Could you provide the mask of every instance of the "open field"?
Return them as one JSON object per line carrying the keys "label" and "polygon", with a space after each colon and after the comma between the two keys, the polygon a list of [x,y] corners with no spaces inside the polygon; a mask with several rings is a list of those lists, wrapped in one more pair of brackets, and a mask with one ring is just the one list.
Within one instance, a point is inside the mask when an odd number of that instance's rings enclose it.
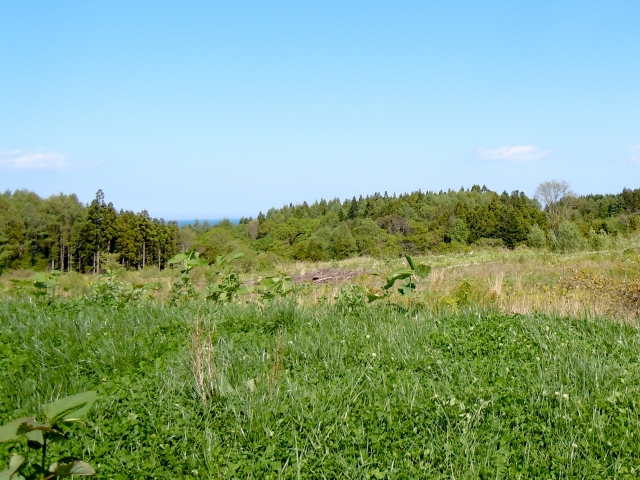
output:
{"label": "open field", "polygon": [[[100,478],[598,478],[636,478],[640,467],[638,399],[640,394],[639,338],[637,326],[597,319],[573,319],[544,315],[507,315],[471,308],[456,313],[402,312],[384,305],[353,306],[351,314],[332,306],[302,306],[288,300],[261,307],[254,305],[198,305],[175,307],[147,304],[116,309],[62,303],[52,307],[11,301],[1,303],[0,382],[3,398],[0,421],[35,412],[39,404],[59,396],[97,387],[100,397],[85,428],[79,428],[68,449],[93,463]],[[7,458],[7,444],[2,445],[1,458]]]}
{"label": "open field", "polygon": [[[615,249],[561,254],[534,250],[523,247],[513,250],[492,248],[474,249],[469,248],[463,253],[415,257],[416,261],[431,265],[432,271],[429,277],[418,284],[417,292],[425,292],[423,306],[428,309],[453,308],[472,304],[482,308],[489,308],[504,313],[544,313],[563,316],[606,316],[613,319],[632,320],[637,318],[640,307],[640,236],[617,241]],[[338,292],[346,285],[360,285],[366,291],[379,290],[389,272],[407,267],[404,258],[382,259],[359,257],[340,261],[324,262],[299,262],[281,263],[277,269],[244,269],[240,258],[238,274],[242,282],[255,286],[261,278],[280,271],[289,274],[297,286],[296,295],[299,303],[308,305],[324,301],[331,303]],[[116,264],[111,278],[131,284],[146,284],[154,288],[144,292],[154,299],[165,303],[170,296],[172,287],[178,276],[178,269],[159,270],[154,267],[136,271],[118,269]],[[81,275],[73,272],[60,277],[56,294],[62,298],[76,298],[86,294],[106,279],[93,275]],[[16,297],[16,292],[10,278],[30,279],[34,272],[25,270],[7,273],[0,277],[0,298]],[[191,272],[190,277],[197,291],[204,292],[208,284],[215,280],[215,267],[198,267]],[[254,302],[259,299],[254,293],[241,297],[242,301]]]}
{"label": "open field", "polygon": [[[96,387],[100,397],[84,428],[78,426],[68,444],[51,446],[53,456],[73,453],[91,462],[100,478],[637,478],[640,473],[639,418],[640,380],[638,314],[639,244],[630,241],[616,250],[562,255],[520,249],[513,251],[492,249],[415,259],[432,265],[431,275],[417,282],[415,297],[394,295],[369,304],[364,292],[380,292],[386,275],[407,265],[405,260],[350,259],[341,262],[284,264],[282,268],[297,283],[290,295],[264,302],[255,291],[228,303],[207,302],[201,297],[175,304],[168,301],[178,272],[167,270],[117,271],[104,278],[74,274],[59,276],[55,292],[36,298],[26,283],[9,282],[9,278],[30,278],[32,272],[15,272],[2,278],[5,289],[0,307],[0,424],[38,411],[38,404]],[[140,296],[114,302],[111,287],[141,282],[154,287]],[[197,267],[190,276],[198,292],[212,281],[211,267]],[[243,271],[241,281],[253,286],[271,271]],[[0,444],[0,459],[25,450],[23,444]]]}

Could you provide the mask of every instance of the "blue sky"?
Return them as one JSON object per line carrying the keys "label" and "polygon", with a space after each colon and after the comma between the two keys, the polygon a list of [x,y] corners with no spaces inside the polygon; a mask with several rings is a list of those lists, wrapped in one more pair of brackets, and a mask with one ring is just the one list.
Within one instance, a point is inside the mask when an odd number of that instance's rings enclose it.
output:
{"label": "blue sky", "polygon": [[530,195],[541,181],[564,178],[579,193],[618,193],[623,187],[640,188],[640,1],[511,1],[191,2],[82,2],[78,1],[22,2],[0,0],[0,190],[26,188],[44,196],[57,193],[75,193],[87,203],[100,187],[117,208],[141,210],[169,219],[254,216],[272,206],[387,191],[438,190],[478,184],[500,191],[522,190]]}

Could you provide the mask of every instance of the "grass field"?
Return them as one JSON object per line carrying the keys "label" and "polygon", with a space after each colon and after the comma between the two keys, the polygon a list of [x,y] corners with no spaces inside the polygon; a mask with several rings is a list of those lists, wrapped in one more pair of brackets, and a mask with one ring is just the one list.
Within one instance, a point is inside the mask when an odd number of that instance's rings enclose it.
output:
{"label": "grass field", "polygon": [[[400,311],[390,305],[367,306],[355,300],[334,306],[302,306],[291,300],[265,306],[245,305],[168,307],[150,302],[114,310],[69,301],[47,306],[34,303],[9,301],[0,304],[0,386],[3,396],[0,421],[35,412],[39,404],[59,396],[97,387],[101,396],[86,424],[66,449],[91,461],[102,478],[637,478],[640,466],[638,402],[640,398],[638,353],[640,337],[636,326],[603,319],[573,319],[542,315],[506,315],[473,307],[452,312]],[[7,458],[7,444],[2,444],[2,458]]]}
{"label": "grass field", "polygon": [[[380,289],[384,275],[407,264],[402,260],[351,259],[340,263],[284,265],[295,280],[320,279],[298,284],[292,296],[265,303],[252,294],[228,305],[195,299],[180,306],[166,302],[175,271],[115,272],[119,280],[156,283],[152,298],[120,303],[100,300],[89,283],[102,281],[76,275],[63,275],[55,297],[38,298],[12,290],[7,275],[2,280],[7,287],[0,308],[0,425],[19,416],[35,414],[42,403],[92,388],[100,393],[85,425],[75,428],[70,441],[50,447],[53,457],[74,453],[94,465],[98,478],[589,478],[638,478],[640,474],[640,381],[638,313],[639,244],[629,243],[614,251],[558,255],[529,251],[481,251],[419,259],[434,266],[431,275],[418,284],[419,302],[396,296],[369,305],[363,291]],[[25,453],[25,444],[0,444],[2,469],[12,452]],[[201,290],[210,276],[206,267],[192,271],[193,283]],[[244,272],[243,281],[254,282],[265,272]],[[13,277],[27,278],[31,274],[16,272]]]}

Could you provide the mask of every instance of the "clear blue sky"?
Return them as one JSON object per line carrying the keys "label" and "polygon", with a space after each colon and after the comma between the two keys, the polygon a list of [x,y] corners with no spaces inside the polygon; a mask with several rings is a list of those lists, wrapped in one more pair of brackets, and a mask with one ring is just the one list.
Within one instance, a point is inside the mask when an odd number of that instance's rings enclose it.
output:
{"label": "clear blue sky", "polygon": [[325,1],[283,2],[43,1],[25,2],[0,0],[0,190],[26,188],[44,196],[60,192],[77,194],[84,203],[90,201],[100,187],[117,208],[141,210],[169,219],[253,216],[273,206],[331,197],[467,187],[477,183],[499,191],[520,189],[530,195],[540,181],[566,179],[577,193],[618,193],[623,187],[640,188],[640,4],[639,0],[601,1]]}

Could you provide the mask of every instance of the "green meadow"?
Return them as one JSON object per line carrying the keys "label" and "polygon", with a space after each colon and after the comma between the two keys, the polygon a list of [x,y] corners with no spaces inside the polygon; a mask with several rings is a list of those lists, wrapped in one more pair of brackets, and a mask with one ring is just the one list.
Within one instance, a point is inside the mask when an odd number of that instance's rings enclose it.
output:
{"label": "green meadow", "polygon": [[[51,446],[52,456],[76,455],[92,463],[99,478],[635,478],[640,469],[638,402],[640,398],[637,324],[601,318],[574,318],[537,314],[508,314],[475,306],[434,309],[382,301],[369,304],[359,288],[342,287],[333,301],[302,306],[295,296],[262,303],[219,304],[193,301],[181,306],[149,301],[129,302],[119,306],[79,298],[62,300],[13,299],[0,302],[0,423],[38,412],[38,405],[69,394],[96,388],[100,396],[84,424],[74,427],[69,441]],[[27,450],[22,443],[3,443],[0,458]]]}

